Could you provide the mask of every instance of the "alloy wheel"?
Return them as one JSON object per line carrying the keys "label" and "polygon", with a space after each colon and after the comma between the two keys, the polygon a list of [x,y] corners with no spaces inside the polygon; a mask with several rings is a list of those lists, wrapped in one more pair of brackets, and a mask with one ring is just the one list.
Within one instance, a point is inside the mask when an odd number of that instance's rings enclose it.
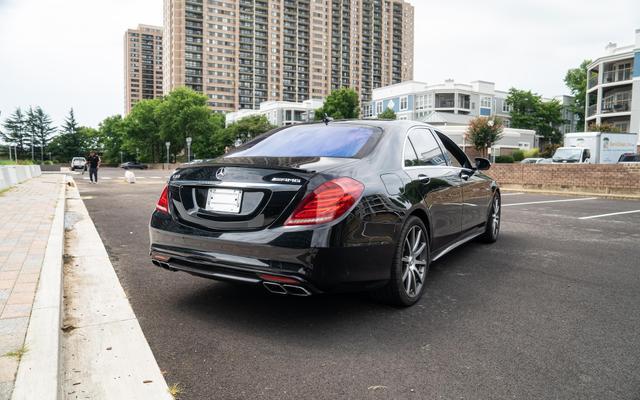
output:
{"label": "alloy wheel", "polygon": [[495,238],[496,237],[497,237],[499,232],[500,226],[500,200],[499,196],[495,196],[493,203],[492,212],[492,232]]}
{"label": "alloy wheel", "polygon": [[402,266],[402,278],[404,290],[409,297],[414,297],[420,294],[425,279],[427,264],[426,256],[427,242],[426,234],[420,226],[413,226],[406,235],[403,247]]}

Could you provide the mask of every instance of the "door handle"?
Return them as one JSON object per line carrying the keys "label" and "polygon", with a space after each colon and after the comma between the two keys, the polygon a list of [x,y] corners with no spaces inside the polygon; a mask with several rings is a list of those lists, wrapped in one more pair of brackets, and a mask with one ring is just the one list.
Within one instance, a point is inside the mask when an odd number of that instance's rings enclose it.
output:
{"label": "door handle", "polygon": [[427,176],[423,174],[419,174],[418,176],[418,180],[422,183],[428,183],[430,182],[430,178]]}

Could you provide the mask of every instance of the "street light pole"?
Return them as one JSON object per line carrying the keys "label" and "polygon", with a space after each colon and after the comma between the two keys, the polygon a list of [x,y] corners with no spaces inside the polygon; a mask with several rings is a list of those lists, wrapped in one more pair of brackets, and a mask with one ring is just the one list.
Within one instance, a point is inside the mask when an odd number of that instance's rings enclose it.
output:
{"label": "street light pole", "polygon": [[170,161],[169,158],[170,157],[169,152],[170,146],[170,142],[166,141],[168,142],[165,143],[167,152],[166,154],[167,158],[166,156],[167,169]]}
{"label": "street light pole", "polygon": [[188,158],[187,162],[190,162],[191,154],[191,146],[192,138],[187,136],[186,141],[188,149]]}
{"label": "street light pole", "polygon": [[34,136],[32,133],[31,149],[32,161],[35,161],[34,152]]}
{"label": "street light pole", "polygon": [[121,165],[123,162],[123,153],[121,150],[120,153]]}

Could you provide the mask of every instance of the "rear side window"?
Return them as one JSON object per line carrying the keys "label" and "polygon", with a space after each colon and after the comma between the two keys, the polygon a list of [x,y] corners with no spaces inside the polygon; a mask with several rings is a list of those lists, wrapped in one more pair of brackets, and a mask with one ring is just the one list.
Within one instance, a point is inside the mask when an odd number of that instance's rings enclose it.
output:
{"label": "rear side window", "polygon": [[408,138],[413,147],[418,158],[417,161],[417,165],[422,166],[431,166],[446,165],[446,161],[440,148],[437,142],[431,133],[431,132],[425,129],[415,129],[410,132]]}
{"label": "rear side window", "polygon": [[236,152],[230,154],[224,158],[237,157],[325,157],[348,158],[361,158],[368,154],[375,146],[381,134],[381,130],[370,127],[342,125],[330,125],[304,125],[289,127],[264,136],[245,145]]}

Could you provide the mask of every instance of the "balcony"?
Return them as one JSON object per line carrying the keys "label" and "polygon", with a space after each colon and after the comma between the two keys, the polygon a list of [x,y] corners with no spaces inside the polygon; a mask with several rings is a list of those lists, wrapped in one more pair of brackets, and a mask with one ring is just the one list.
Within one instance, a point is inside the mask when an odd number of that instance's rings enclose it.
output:
{"label": "balcony", "polygon": [[596,114],[597,110],[597,104],[592,104],[594,105],[589,106],[587,112],[587,117],[590,117]]}
{"label": "balcony", "polygon": [[627,112],[631,110],[631,92],[629,91],[627,92],[623,92],[607,97],[602,100],[602,104],[601,113],[604,114],[614,113]]}
{"label": "balcony", "polygon": [[608,71],[603,72],[603,84],[627,81],[632,79],[632,68],[624,68],[623,69],[619,69]]}
{"label": "balcony", "polygon": [[594,87],[598,84],[598,76],[597,74],[591,76],[588,81],[588,88],[590,89]]}

